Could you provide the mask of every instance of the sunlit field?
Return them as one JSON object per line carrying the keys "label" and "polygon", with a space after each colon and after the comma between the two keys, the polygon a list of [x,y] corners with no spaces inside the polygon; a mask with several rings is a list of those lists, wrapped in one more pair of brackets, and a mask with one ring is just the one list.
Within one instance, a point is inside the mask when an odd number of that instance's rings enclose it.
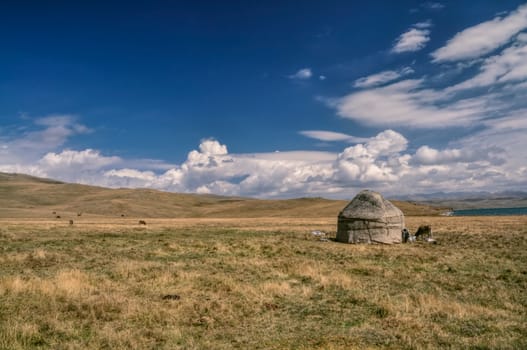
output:
{"label": "sunlit field", "polygon": [[140,226],[137,219],[101,219],[80,218],[72,225],[63,220],[2,220],[0,231],[0,349],[233,349],[340,349],[391,348],[423,349],[432,348],[527,349],[527,221],[525,217],[407,217],[407,225],[412,232],[421,224],[431,224],[437,244],[422,243],[394,245],[351,245],[321,240],[310,233],[318,229],[335,236],[336,218],[298,219],[276,218],[240,219],[150,219]]}

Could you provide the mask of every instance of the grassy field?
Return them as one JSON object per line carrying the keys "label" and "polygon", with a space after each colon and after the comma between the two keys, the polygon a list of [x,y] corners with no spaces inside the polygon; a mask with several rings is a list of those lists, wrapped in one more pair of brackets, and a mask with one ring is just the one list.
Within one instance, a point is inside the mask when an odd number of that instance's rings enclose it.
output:
{"label": "grassy field", "polygon": [[[320,198],[302,198],[282,200],[263,200],[259,199],[205,195],[174,193],[145,189],[113,189],[75,184],[70,184],[18,174],[0,173],[0,218],[43,219],[55,219],[59,215],[61,220],[78,219],[78,213],[82,213],[83,218],[88,217],[92,219],[131,217],[154,218],[194,218],[213,217],[217,218],[292,217],[300,218],[309,217],[334,217],[349,201],[342,200],[331,200]],[[407,215],[437,215],[448,210],[448,208],[398,201],[393,203]]]}
{"label": "grassy field", "polygon": [[149,219],[146,226],[139,226],[136,219],[81,219],[71,226],[55,220],[0,220],[0,349],[315,349],[353,349],[382,348],[429,349],[434,348],[527,349],[527,217],[407,217],[407,224],[412,232],[420,224],[431,224],[439,244],[383,245],[352,245],[320,241],[310,235],[311,230],[324,230],[334,235],[335,217],[307,219],[270,218],[248,219]]}

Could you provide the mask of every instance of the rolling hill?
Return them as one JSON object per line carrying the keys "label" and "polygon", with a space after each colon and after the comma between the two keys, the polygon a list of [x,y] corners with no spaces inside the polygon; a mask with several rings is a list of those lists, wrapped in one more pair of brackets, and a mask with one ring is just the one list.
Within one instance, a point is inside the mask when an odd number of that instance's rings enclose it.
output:
{"label": "rolling hill", "polygon": [[[0,173],[0,218],[50,218],[56,215],[72,217],[80,213],[84,215],[108,217],[180,218],[203,217],[230,218],[237,217],[324,217],[337,216],[338,212],[348,203],[343,200],[331,200],[320,198],[303,198],[279,200],[264,200],[248,198],[207,195],[173,193],[147,189],[113,189],[68,183],[18,174]],[[407,215],[438,215],[445,211],[445,208],[402,201],[392,201]]]}

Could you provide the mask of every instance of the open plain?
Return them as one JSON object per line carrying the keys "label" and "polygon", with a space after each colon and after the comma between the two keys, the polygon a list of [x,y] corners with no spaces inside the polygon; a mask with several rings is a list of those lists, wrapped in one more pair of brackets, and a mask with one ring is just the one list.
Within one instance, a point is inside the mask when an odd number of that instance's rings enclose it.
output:
{"label": "open plain", "polygon": [[138,225],[137,218],[107,218],[82,215],[71,226],[66,220],[6,218],[0,219],[0,349],[7,349],[126,349],[337,349],[394,348],[425,349],[429,348],[518,349],[527,347],[527,217],[449,217],[407,216],[407,225],[412,232],[421,224],[431,224],[438,244],[352,245],[320,240],[310,234],[314,230],[323,231],[334,237],[337,217],[290,218],[286,217],[147,219],[147,225]]}
{"label": "open plain", "polygon": [[0,350],[124,349],[151,350],[412,349],[527,350],[527,0],[299,1],[118,1],[12,1],[0,0]]}
{"label": "open plain", "polygon": [[[438,215],[447,209],[406,202],[394,202],[406,214],[406,225],[412,233],[422,224],[430,225],[438,244],[352,245],[334,242],[338,212],[348,202],[311,198],[273,201],[239,198],[168,193],[150,190],[110,189],[71,184],[21,175],[0,173],[0,349],[356,349],[379,348],[433,349],[437,348],[508,349],[527,348],[527,216],[509,217],[447,217]],[[328,239],[322,240],[311,231],[326,231]]]}

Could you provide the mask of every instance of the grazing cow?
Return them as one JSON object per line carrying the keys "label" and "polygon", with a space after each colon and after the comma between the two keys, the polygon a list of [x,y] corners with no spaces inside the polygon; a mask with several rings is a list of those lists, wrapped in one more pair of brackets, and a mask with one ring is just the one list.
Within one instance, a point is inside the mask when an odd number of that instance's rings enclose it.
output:
{"label": "grazing cow", "polygon": [[430,238],[432,237],[432,233],[431,226],[429,225],[420,225],[418,229],[415,234],[416,239],[417,238],[421,236],[424,238],[426,235],[426,238]]}
{"label": "grazing cow", "polygon": [[139,225],[146,225],[146,221],[142,220],[139,220],[138,224],[139,222]]}
{"label": "grazing cow", "polygon": [[82,212],[80,212],[78,213],[77,214],[78,217],[82,216]]}
{"label": "grazing cow", "polygon": [[57,215],[56,218],[59,219],[62,217],[59,215]]}
{"label": "grazing cow", "polygon": [[125,214],[121,214],[121,217],[125,217]]}
{"label": "grazing cow", "polygon": [[74,224],[74,221],[73,220],[69,220],[69,224],[72,225]]}

